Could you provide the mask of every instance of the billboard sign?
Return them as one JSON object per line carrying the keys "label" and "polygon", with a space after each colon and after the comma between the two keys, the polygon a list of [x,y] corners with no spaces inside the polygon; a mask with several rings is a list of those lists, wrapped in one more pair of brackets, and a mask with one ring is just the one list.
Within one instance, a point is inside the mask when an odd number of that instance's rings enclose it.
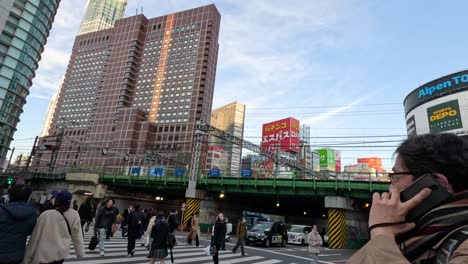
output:
{"label": "billboard sign", "polygon": [[156,177],[161,177],[165,176],[165,168],[163,167],[150,167],[149,176]]}
{"label": "billboard sign", "polygon": [[132,167],[131,170],[131,176],[139,176],[140,174],[141,168],[139,167]]}
{"label": "billboard sign", "polygon": [[425,103],[445,95],[457,93],[468,89],[468,71],[462,71],[449,75],[445,76],[423,85],[418,88],[412,92],[405,98],[404,103],[405,113],[408,114],[412,110],[418,106]]}
{"label": "billboard sign", "polygon": [[262,134],[262,141],[261,145],[263,149],[267,149],[268,151],[275,152],[278,143],[281,151],[290,151],[298,153],[300,145],[299,135],[300,129],[300,124],[299,120],[290,117],[284,119],[268,123],[263,125]]}
{"label": "billboard sign", "polygon": [[210,171],[210,176],[212,176],[219,177],[220,175],[220,169],[218,168],[211,168]]}
{"label": "billboard sign", "polygon": [[184,168],[176,168],[174,173],[176,177],[177,176],[184,176],[185,170]]}
{"label": "billboard sign", "polygon": [[323,171],[335,171],[336,167],[335,158],[335,151],[331,149],[321,149],[317,150],[318,155],[319,153],[320,159],[320,170]]}
{"label": "billboard sign", "polygon": [[274,163],[272,159],[262,156],[257,155],[259,156],[253,156],[251,159],[251,166],[253,177],[262,178],[271,178],[273,174],[274,168]]}
{"label": "billboard sign", "polygon": [[244,177],[252,177],[252,170],[250,169],[243,169],[241,172],[241,176]]}
{"label": "billboard sign", "polygon": [[458,100],[452,100],[427,108],[427,115],[430,129],[430,133],[438,133],[452,130],[456,129],[463,128]]}

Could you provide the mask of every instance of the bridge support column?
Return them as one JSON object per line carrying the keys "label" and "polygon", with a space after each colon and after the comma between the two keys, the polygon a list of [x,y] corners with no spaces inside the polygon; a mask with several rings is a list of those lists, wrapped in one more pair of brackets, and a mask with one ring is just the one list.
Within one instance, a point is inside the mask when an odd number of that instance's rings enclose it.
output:
{"label": "bridge support column", "polygon": [[347,244],[347,233],[346,218],[345,216],[346,210],[353,210],[353,200],[344,197],[332,196],[326,196],[325,199],[325,206],[328,210],[328,244],[330,248],[337,249],[345,248]]}

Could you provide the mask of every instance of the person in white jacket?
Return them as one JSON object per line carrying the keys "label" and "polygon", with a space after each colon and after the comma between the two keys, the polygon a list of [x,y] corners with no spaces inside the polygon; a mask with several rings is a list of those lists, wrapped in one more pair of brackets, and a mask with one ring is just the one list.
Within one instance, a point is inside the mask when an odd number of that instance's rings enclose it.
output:
{"label": "person in white jacket", "polygon": [[314,262],[318,264],[319,263],[318,256],[319,252],[320,254],[320,246],[322,246],[323,242],[322,238],[318,232],[318,229],[316,225],[313,225],[313,230],[309,233],[308,238],[308,252],[311,253],[311,257],[313,258]]}
{"label": "person in white jacket", "polygon": [[61,264],[69,254],[71,241],[73,242],[77,258],[84,257],[84,245],[79,214],[74,210],[70,208],[72,197],[70,192],[63,190],[57,194],[54,205],[55,210],[47,210],[40,215],[30,238],[27,246],[24,260],[24,264],[33,264],[46,263]]}

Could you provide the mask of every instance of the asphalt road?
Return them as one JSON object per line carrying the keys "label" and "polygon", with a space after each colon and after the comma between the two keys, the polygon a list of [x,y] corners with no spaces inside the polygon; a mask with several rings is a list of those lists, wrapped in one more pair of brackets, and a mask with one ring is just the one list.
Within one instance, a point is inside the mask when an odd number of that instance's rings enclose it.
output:
{"label": "asphalt road", "polygon": [[[285,248],[277,247],[266,248],[262,247],[246,246],[246,256],[241,256],[240,249],[235,254],[231,251],[237,240],[233,239],[226,243],[226,251],[220,251],[220,263],[229,264],[239,263],[242,264],[274,264],[278,263],[297,264],[314,263],[310,257],[306,247],[288,244]],[[127,240],[121,237],[119,231],[114,237],[105,242],[105,257],[99,256],[99,249],[92,251],[86,249],[86,254],[85,258],[77,259],[72,248],[71,254],[65,263],[72,264],[102,264],[115,263],[130,264],[149,263],[149,259],[146,256],[148,252],[145,247],[141,246],[138,240],[134,257],[126,257]],[[179,244],[173,249],[174,263],[192,263],[196,264],[209,263],[213,263],[211,256],[204,255],[203,248],[209,245],[209,240],[202,236],[200,247],[191,246],[187,245],[185,239],[186,233],[181,232],[176,234]],[[320,263],[327,264],[344,264],[355,251],[350,250],[339,250],[324,248],[319,256]],[[88,232],[85,236],[85,248],[86,248],[92,235]],[[170,264],[170,258],[168,257],[165,262]]]}

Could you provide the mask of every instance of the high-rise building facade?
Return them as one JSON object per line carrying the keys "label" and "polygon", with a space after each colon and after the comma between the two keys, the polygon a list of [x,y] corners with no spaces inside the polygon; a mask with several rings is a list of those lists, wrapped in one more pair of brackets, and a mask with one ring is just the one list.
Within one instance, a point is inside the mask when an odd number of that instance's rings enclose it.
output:
{"label": "high-rise building facade", "polygon": [[196,123],[199,120],[210,121],[215,80],[218,51],[218,37],[221,16],[214,5],[210,5],[147,20],[142,14],[117,20],[113,28],[77,36],[58,101],[57,107],[48,134],[58,136],[40,140],[39,145],[54,145],[53,149],[37,151],[32,167],[36,170],[43,170],[55,166],[85,165],[89,167],[105,167],[108,171],[134,165],[148,166],[153,165],[142,158],[150,151],[190,164]]}
{"label": "high-rise building facade", "polygon": [[[234,102],[218,108],[212,111],[211,118],[211,125],[228,133],[237,137],[242,138],[244,133],[245,105],[237,102]],[[236,145],[228,144],[213,136],[210,140],[211,145],[220,147],[224,149],[222,156],[222,161],[220,167],[222,171],[229,173],[229,175],[239,175],[241,168],[241,162],[242,148]]]}
{"label": "high-rise building facade", "polygon": [[124,17],[126,7],[127,3],[127,0],[88,0],[84,16],[81,25],[79,35],[110,28],[114,26],[115,21]]}
{"label": "high-rise building facade", "polygon": [[23,111],[23,106],[26,102],[26,98],[28,94],[40,59],[49,35],[60,0],[1,0],[0,5],[0,114],[0,165],[4,161],[18,123],[20,115]]}
{"label": "high-rise building facade", "polygon": [[[126,0],[88,0],[84,16],[83,17],[79,34],[85,34],[113,27],[116,20],[123,18],[126,6]],[[57,104],[58,95],[60,94],[60,90],[63,84],[63,78],[62,81],[57,92],[53,96],[49,104],[46,116],[43,123],[40,136],[47,136]]]}

